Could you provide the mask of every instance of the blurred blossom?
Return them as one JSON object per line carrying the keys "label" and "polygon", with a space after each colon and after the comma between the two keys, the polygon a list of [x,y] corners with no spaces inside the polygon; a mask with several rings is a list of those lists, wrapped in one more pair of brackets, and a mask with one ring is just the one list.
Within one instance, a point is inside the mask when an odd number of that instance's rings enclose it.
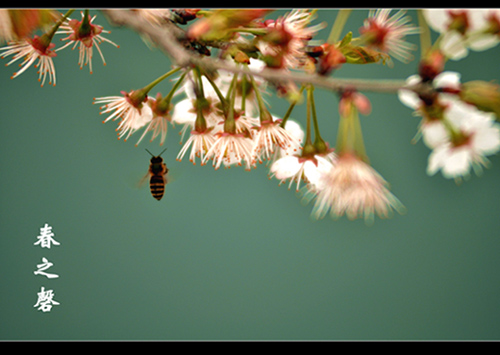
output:
{"label": "blurred blossom", "polygon": [[364,218],[367,223],[372,223],[375,214],[382,218],[388,218],[394,209],[400,213],[404,212],[404,208],[400,201],[388,190],[386,181],[367,163],[354,154],[350,153],[340,153],[335,164],[325,165],[325,169],[317,169],[319,173],[315,183],[310,185],[311,192],[315,194],[315,202],[312,212],[312,218],[321,219],[328,213],[335,219],[346,214],[349,219]]}
{"label": "blurred blossom", "polygon": [[2,41],[9,42],[13,40],[17,37],[14,31],[12,23],[9,12],[9,10],[4,9],[0,9],[0,42]]}
{"label": "blurred blossom", "polygon": [[442,34],[440,41],[440,48],[451,60],[458,60],[468,56],[468,50],[482,51],[491,48],[499,43],[500,39],[498,35],[498,31],[500,27],[500,11],[497,9],[424,9],[423,13],[428,24],[433,30]]}
{"label": "blurred blossom", "polygon": [[[453,119],[457,112],[451,109],[457,101],[451,100],[452,96],[445,93],[436,94],[433,98],[423,98],[418,96],[415,92],[407,90],[399,90],[398,95],[401,102],[407,106],[415,110],[416,115],[422,116],[417,137],[422,136],[424,142],[428,147],[433,148],[447,140],[448,134],[443,121],[445,117]],[[460,73],[447,71],[436,76],[432,83],[434,89],[438,90],[449,89],[458,90],[460,87]],[[419,75],[413,75],[406,79],[406,85],[412,85],[417,84],[422,81]]]}
{"label": "blurred blossom", "polygon": [[390,16],[391,9],[378,9],[369,11],[369,15],[360,30],[362,40],[369,46],[379,50],[405,63],[413,59],[413,55],[409,52],[416,49],[415,45],[410,43],[405,40],[406,35],[419,34],[419,28],[408,23],[412,19],[406,15],[406,11],[402,10],[397,11],[394,15]]}
{"label": "blurred blossom", "polygon": [[49,9],[0,9],[0,42],[5,41],[5,42],[20,40],[30,36],[38,29],[42,30],[53,24],[62,15],[55,10]]}
{"label": "blurred blossom", "polygon": [[497,153],[500,149],[500,124],[496,123],[493,114],[484,112],[479,110],[473,106],[457,100],[450,107],[450,117],[452,117],[451,123],[457,133],[453,136],[449,136],[446,141],[434,147],[432,152],[429,157],[427,173],[432,176],[440,169],[444,177],[459,180],[463,177],[467,177],[471,168],[478,174],[482,172],[482,167],[487,166],[488,162],[487,156]]}

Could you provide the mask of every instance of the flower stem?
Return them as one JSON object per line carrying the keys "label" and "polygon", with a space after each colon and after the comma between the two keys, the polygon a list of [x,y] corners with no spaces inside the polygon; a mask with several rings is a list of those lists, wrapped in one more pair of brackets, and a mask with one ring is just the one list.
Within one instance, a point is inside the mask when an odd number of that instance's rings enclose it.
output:
{"label": "flower stem", "polygon": [[358,111],[355,107],[351,107],[347,116],[341,115],[340,119],[336,146],[338,154],[345,153],[350,153],[356,155],[366,162],[368,162],[368,157],[367,157],[362,134]]}
{"label": "flower stem", "polygon": [[217,95],[221,103],[223,110],[223,111],[226,115],[228,112],[228,107],[227,100],[221,92],[219,88],[209,75],[205,75],[205,77],[209,82],[213,88]]}
{"label": "flower stem", "polygon": [[187,75],[188,71],[185,71],[179,78],[173,86],[170,91],[165,98],[163,98],[159,104],[160,109],[165,110],[169,108],[171,100],[173,96],[182,82],[183,82],[186,75]]}
{"label": "flower stem", "polygon": [[196,97],[196,103],[197,115],[194,127],[195,131],[200,132],[205,132],[207,128],[206,121],[203,114],[203,109],[206,103],[204,92],[202,76],[199,66],[193,69],[195,77],[194,89]]}
{"label": "flower stem", "polygon": [[232,89],[230,92],[230,101],[227,115],[224,124],[224,132],[233,134],[236,133],[236,125],[234,115],[234,106],[236,94],[237,73],[235,73],[233,77],[231,85]]}
{"label": "flower stem", "polygon": [[178,67],[171,70],[158,78],[143,88],[142,90],[145,90],[145,93],[148,93],[152,88],[165,79],[171,75],[177,72],[182,68],[180,67]]}
{"label": "flower stem", "polygon": [[352,11],[352,9],[340,9],[333,25],[329,36],[327,42],[329,43],[333,43],[337,42],[340,38],[341,33]]}
{"label": "flower stem", "polygon": [[243,113],[245,113],[246,105],[246,100],[247,88],[248,80],[245,74],[243,74],[242,81],[241,86],[242,84],[242,100],[240,109],[241,109]]}
{"label": "flower stem", "polygon": [[43,35],[44,36],[45,36],[49,44],[52,40],[52,39],[56,32],[59,28],[64,22],[75,10],[76,9],[70,9],[64,14],[62,18],[58,20],[51,29],[50,31]]}
{"label": "flower stem", "polygon": [[255,93],[260,113],[260,120],[261,124],[264,122],[268,122],[273,120],[271,115],[265,106],[265,104],[263,100],[258,87],[252,75],[250,75],[250,77],[253,89]]}
{"label": "flower stem", "polygon": [[307,87],[307,95],[306,120],[306,136],[304,144],[302,151],[302,156],[305,157],[314,155],[316,152],[315,146],[312,144],[311,131],[311,97],[310,93],[311,91],[311,87],[309,84]]}
{"label": "flower stem", "polygon": [[78,30],[78,35],[81,37],[87,36],[91,31],[90,18],[88,9],[86,9],[83,17],[82,22]]}
{"label": "flower stem", "polygon": [[196,85],[198,89],[197,93],[198,97],[199,98],[203,98],[205,97],[204,90],[203,82],[200,68],[199,67],[195,67],[194,70],[195,75]]}
{"label": "flower stem", "polygon": [[194,130],[201,133],[206,131],[207,127],[206,121],[203,114],[203,108],[201,103],[198,99],[197,102],[197,116],[195,121]]}
{"label": "flower stem", "polygon": [[243,33],[247,33],[255,35],[264,35],[268,32],[266,29],[258,28],[230,28],[226,30],[228,33],[233,32]]}
{"label": "flower stem", "polygon": [[[284,128],[288,119],[296,104],[299,102],[300,98],[298,98],[292,102],[289,107],[282,119],[282,121],[280,124],[281,127]],[[299,95],[301,96],[305,88],[304,84],[300,89],[299,91]]]}
{"label": "flower stem", "polygon": [[419,27],[420,29],[420,44],[421,58],[423,58],[430,49],[431,47],[431,35],[429,27],[425,18],[423,14],[423,10],[419,9],[417,11]]}
{"label": "flower stem", "polygon": [[361,127],[358,110],[356,110],[358,109],[353,107],[352,112],[352,116],[354,135],[355,137],[354,142],[355,150],[358,156],[363,160],[368,163],[369,162],[364,143]]}
{"label": "flower stem", "polygon": [[314,92],[314,86],[310,85],[309,94],[310,95],[311,109],[313,121],[315,137],[314,145],[316,149],[317,153],[321,153],[326,152],[328,148],[325,142],[322,138],[320,134],[319,128],[316,111],[313,90]]}

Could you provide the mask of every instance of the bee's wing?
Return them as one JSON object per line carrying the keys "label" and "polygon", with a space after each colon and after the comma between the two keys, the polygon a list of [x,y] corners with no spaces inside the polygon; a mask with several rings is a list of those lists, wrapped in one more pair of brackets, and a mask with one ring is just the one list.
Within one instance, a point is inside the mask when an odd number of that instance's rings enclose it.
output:
{"label": "bee's wing", "polygon": [[145,186],[145,184],[149,179],[151,175],[152,174],[148,171],[137,183],[136,187],[139,188],[141,188]]}
{"label": "bee's wing", "polygon": [[166,180],[166,184],[170,184],[174,182],[177,182],[181,177],[183,173],[182,168],[179,166],[175,166],[172,168],[168,168],[168,170],[164,177]]}
{"label": "bee's wing", "polygon": [[165,170],[165,174],[164,172],[163,177],[166,185],[167,184],[170,182],[170,171],[164,163]]}

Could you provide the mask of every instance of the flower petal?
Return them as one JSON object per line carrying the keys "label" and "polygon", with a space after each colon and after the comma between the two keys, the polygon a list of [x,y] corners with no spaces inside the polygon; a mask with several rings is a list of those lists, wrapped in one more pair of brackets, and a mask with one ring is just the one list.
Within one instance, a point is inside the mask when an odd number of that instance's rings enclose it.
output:
{"label": "flower petal", "polygon": [[[418,108],[420,104],[420,100],[418,96],[415,92],[408,90],[398,90],[398,97],[401,102],[407,106],[414,109]],[[408,85],[413,85],[419,83],[421,79],[419,75],[413,75],[409,77],[408,77],[406,81],[407,86]]]}
{"label": "flower petal", "polygon": [[294,156],[287,155],[279,159],[271,165],[270,171],[275,174],[276,178],[283,180],[287,179],[295,175],[300,169],[302,164],[298,162],[298,157]]}
{"label": "flower petal", "polygon": [[434,148],[442,144],[447,141],[448,137],[448,133],[445,127],[441,121],[436,120],[434,121],[428,121],[423,123],[421,127],[422,133],[422,138],[425,144],[430,148]]}
{"label": "flower petal", "polygon": [[442,171],[443,175],[448,178],[453,178],[467,174],[470,168],[471,158],[471,151],[465,147],[461,147],[457,148],[454,148],[444,164]]}
{"label": "flower petal", "polygon": [[460,85],[461,74],[457,72],[450,71],[446,71],[441,73],[437,75],[433,82],[434,86],[437,88],[450,87],[454,87],[458,88]]}
{"label": "flower petal", "polygon": [[500,150],[500,129],[498,123],[493,125],[482,129],[472,136],[472,144],[475,150],[480,151],[484,155],[490,155],[496,153]]}

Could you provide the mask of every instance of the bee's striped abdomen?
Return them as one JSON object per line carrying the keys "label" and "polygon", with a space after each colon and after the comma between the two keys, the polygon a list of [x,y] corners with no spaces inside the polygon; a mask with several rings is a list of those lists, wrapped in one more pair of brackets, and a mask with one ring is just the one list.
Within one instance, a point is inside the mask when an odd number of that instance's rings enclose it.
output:
{"label": "bee's striped abdomen", "polygon": [[[167,180],[165,175],[168,173],[168,169],[162,158],[160,157],[161,153],[157,156],[155,156],[150,152],[146,149],[150,153],[152,157],[150,161],[149,171],[147,172],[151,175],[150,182],[150,190],[152,195],[155,199],[159,200],[163,197]],[[165,148],[162,153],[167,149]]]}
{"label": "bee's striped abdomen", "polygon": [[163,176],[159,175],[152,175],[150,181],[150,188],[152,196],[156,199],[159,200],[163,197],[165,189],[165,179]]}

